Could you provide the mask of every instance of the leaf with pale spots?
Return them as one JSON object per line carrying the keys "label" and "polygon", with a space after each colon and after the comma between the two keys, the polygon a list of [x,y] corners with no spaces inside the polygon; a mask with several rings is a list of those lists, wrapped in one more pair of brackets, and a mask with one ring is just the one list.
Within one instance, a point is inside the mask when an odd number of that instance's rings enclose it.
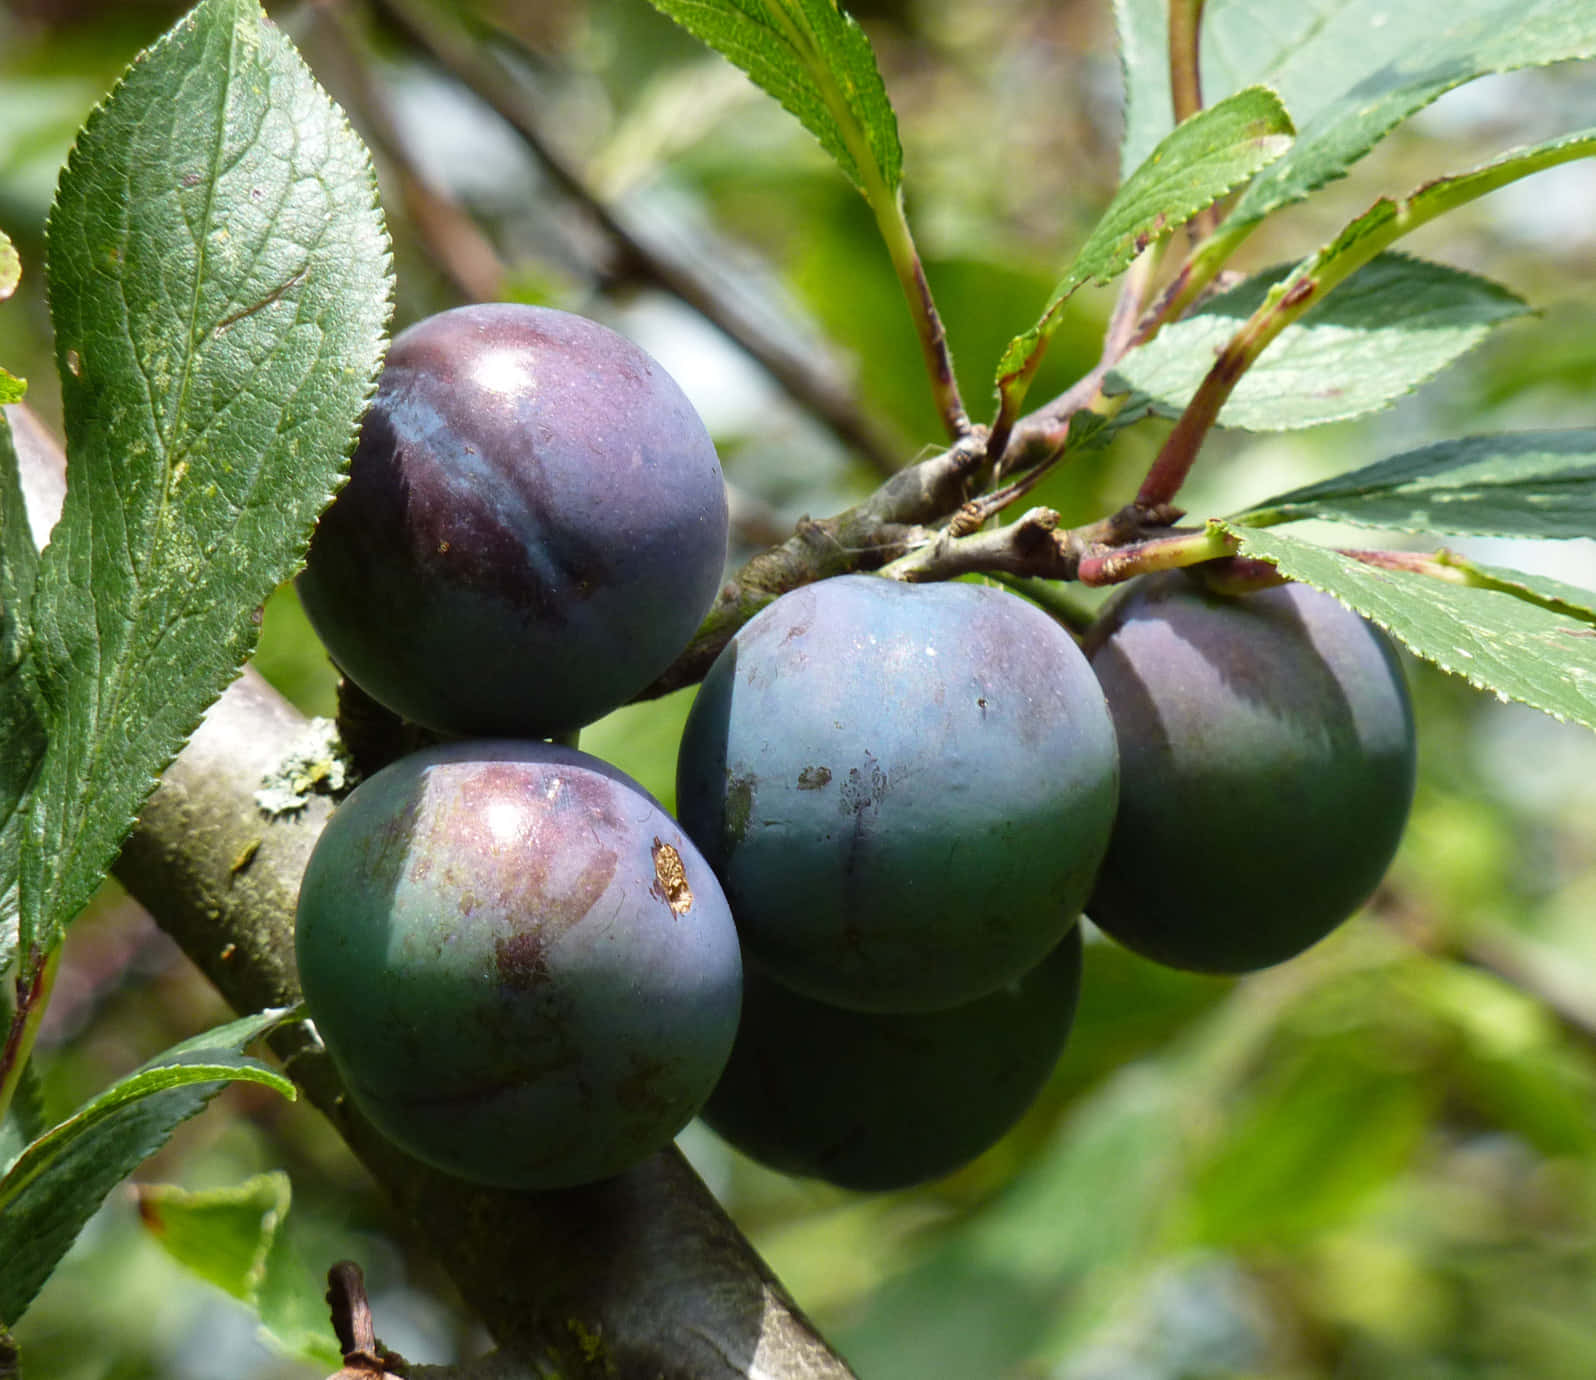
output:
{"label": "leaf with pale spots", "polygon": [[336,488],[382,356],[391,285],[389,251],[369,159],[360,141],[255,0],[205,0],[140,57],[85,125],[61,178],[47,229],[49,286],[69,459],[66,507],[40,562],[29,669],[48,739],[21,848],[20,925],[24,951],[45,952],[106,874],[152,785],[253,648],[256,608],[300,563],[316,516]]}

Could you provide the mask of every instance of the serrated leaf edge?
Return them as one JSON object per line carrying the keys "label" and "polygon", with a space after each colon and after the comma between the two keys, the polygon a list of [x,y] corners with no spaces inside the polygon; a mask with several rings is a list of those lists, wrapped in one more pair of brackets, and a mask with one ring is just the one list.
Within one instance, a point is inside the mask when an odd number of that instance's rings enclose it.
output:
{"label": "serrated leaf edge", "polygon": [[[84,120],[63,165],[62,178],[77,167],[83,137],[99,120],[135,71],[196,26],[207,7],[231,13],[235,34],[242,20],[251,19],[258,25],[276,27],[257,0],[203,0],[133,58]],[[384,319],[390,321],[394,303],[393,248],[382,207],[376,172],[368,147],[355,131],[341,105],[328,94],[292,41],[284,34],[281,51],[296,64],[314,88],[322,94],[342,130],[360,151],[369,197],[368,208],[376,213],[377,227],[382,243],[382,278],[385,286]],[[158,786],[160,778],[202,723],[210,704],[193,718],[170,752],[148,777],[139,804],[118,823],[118,832],[124,841],[136,823],[138,810]],[[381,369],[381,353],[389,342],[386,323],[380,328],[378,366],[367,383],[359,412],[343,443],[345,465],[342,479],[347,483],[347,463],[358,439],[361,419],[376,391]],[[220,697],[252,654],[259,630],[246,619],[241,622],[238,664],[215,685],[209,704]],[[317,520],[313,519],[303,529],[297,542],[301,563]],[[59,200],[59,184],[46,219],[46,244],[49,240]],[[50,915],[48,923],[58,936],[71,919],[71,915]],[[114,857],[96,866],[103,881],[114,861]],[[323,512],[335,496],[341,484],[326,495],[319,508]],[[295,572],[288,568],[279,577],[286,579]],[[34,800],[24,802],[32,814]],[[58,365],[66,367],[64,355]]]}
{"label": "serrated leaf edge", "polygon": [[[1417,659],[1436,666],[1449,674],[1458,676],[1476,690],[1491,694],[1498,702],[1523,704],[1560,722],[1595,729],[1596,723],[1591,724],[1505,691],[1483,680],[1476,674],[1439,656],[1415,647],[1397,628],[1378,615],[1358,607],[1336,590],[1308,577],[1288,574],[1287,578],[1328,594],[1352,612],[1378,627]],[[1249,550],[1247,536],[1250,530],[1244,525],[1224,519],[1214,519],[1212,523],[1241,543],[1241,554],[1281,569],[1278,558]]]}

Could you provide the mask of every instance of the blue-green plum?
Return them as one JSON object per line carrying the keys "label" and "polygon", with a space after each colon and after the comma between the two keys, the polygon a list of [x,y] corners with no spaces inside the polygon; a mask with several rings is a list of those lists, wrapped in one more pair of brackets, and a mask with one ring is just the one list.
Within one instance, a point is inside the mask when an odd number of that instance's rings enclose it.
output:
{"label": "blue-green plum", "polygon": [[951,1173],[994,1144],[1016,1123],[1045,1085],[1071,1030],[1080,983],[1081,951],[1080,928],[1073,926],[1051,955],[1020,978],[970,1003],[936,1012],[866,1013],[815,1003],[750,970],[740,1030],[725,1072],[700,1115],[711,1128],[751,1158],[785,1173],[818,1178],[852,1189],[876,1191],[903,1188]]}
{"label": "blue-green plum", "polygon": [[678,817],[723,881],[750,964],[814,1000],[861,1011],[926,1011],[969,1002],[1028,971],[1059,943],[1080,912],[1107,841],[1115,806],[1117,766],[1112,726],[1101,692],[1073,638],[1046,614],[1005,591],[967,584],[915,585],[852,574],[788,592],[740,629],[712,666],[689,713],[678,756]]}
{"label": "blue-green plum", "polygon": [[638,346],[598,323],[560,311],[510,304],[460,307],[423,320],[395,337],[360,435],[348,482],[319,521],[298,587],[307,614],[338,667],[371,697],[407,719],[451,736],[552,737],[591,722],[632,697],[662,671],[688,642],[719,589],[727,548],[727,504],[716,450],[692,406],[664,369]]}
{"label": "blue-green plum", "polygon": [[1390,864],[1406,823],[1415,783],[1415,726],[1402,669],[1385,635],[1330,596],[1295,583],[1230,597],[1210,592],[1195,575],[1177,571],[1141,578],[1108,604],[1085,645],[1114,716],[1122,768],[1121,798],[1112,841],[1087,914],[1113,938],[1147,957],[1188,970],[1234,975],[1269,966],[1302,952],[1344,921],[1372,894]]}
{"label": "blue-green plum", "polygon": [[667,1144],[707,1098],[728,1056],[738,1020],[742,970],[734,924],[712,872],[662,808],[622,772],[573,749],[543,743],[474,741],[421,752],[399,760],[362,783],[334,813],[313,851],[302,884],[295,927],[298,964],[307,1007],[356,1105],[386,1136],[425,1162],[470,1181],[518,1189],[556,1188],[614,1175]]}

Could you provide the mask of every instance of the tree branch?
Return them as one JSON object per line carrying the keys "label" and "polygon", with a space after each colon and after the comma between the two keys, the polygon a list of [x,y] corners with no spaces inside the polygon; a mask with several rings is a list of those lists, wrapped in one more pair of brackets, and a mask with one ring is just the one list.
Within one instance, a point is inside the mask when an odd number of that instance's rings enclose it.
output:
{"label": "tree branch", "polygon": [[[506,1352],[526,1359],[528,1373],[611,1380],[851,1380],[851,1372],[812,1327],[678,1152],[667,1149],[615,1179],[560,1193],[514,1193],[481,1188],[428,1169],[393,1147],[354,1110],[311,1027],[300,1023],[278,1032],[272,1043],[290,1075],[382,1185]],[[307,721],[248,669],[218,701],[148,802],[116,868],[118,877],[240,1013],[298,1001],[292,921],[300,878],[312,846],[333,807],[326,797],[311,797],[297,813],[269,815],[256,804],[256,789],[305,737]],[[15,407],[17,451],[29,491],[48,492],[62,465],[59,449]]]}

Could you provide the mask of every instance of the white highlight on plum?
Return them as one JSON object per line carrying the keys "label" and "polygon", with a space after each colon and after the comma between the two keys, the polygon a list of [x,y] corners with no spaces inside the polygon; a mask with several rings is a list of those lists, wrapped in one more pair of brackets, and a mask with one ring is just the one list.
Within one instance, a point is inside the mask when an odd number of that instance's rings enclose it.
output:
{"label": "white highlight on plum", "polygon": [[534,392],[536,381],[527,363],[524,351],[500,350],[487,352],[476,364],[472,371],[473,380],[480,388],[508,396]]}
{"label": "white highlight on plum", "polygon": [[511,801],[495,801],[487,803],[483,811],[483,821],[496,846],[505,847],[515,844],[521,838],[521,812],[516,803]]}

